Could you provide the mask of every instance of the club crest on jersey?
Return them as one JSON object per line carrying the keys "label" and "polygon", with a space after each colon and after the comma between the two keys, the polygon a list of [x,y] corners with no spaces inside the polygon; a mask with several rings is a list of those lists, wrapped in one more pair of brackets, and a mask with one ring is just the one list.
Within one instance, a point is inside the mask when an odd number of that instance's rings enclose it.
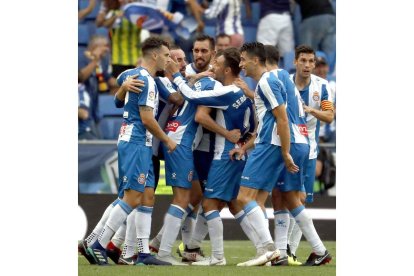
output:
{"label": "club crest on jersey", "polygon": [[151,91],[150,93],[149,91],[149,98],[150,100],[154,100],[155,98],[155,92]]}
{"label": "club crest on jersey", "polygon": [[191,182],[193,178],[193,171],[190,171],[188,175],[188,181]]}
{"label": "club crest on jersey", "polygon": [[141,184],[145,184],[146,178],[145,174],[141,173],[138,179],[138,183]]}
{"label": "club crest on jersey", "polygon": [[165,126],[165,131],[170,131],[175,132],[180,125],[181,125],[179,121],[168,121],[166,127]]}
{"label": "club crest on jersey", "polygon": [[314,93],[313,91],[313,97],[312,97],[314,101],[319,101],[320,97],[319,96],[319,92],[315,91]]}

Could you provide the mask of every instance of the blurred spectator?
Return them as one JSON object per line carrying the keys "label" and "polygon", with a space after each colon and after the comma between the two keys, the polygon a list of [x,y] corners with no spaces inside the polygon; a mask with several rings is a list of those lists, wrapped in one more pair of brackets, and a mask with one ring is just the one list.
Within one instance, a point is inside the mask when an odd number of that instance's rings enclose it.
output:
{"label": "blurred spectator", "polygon": [[78,139],[81,140],[85,139],[88,140],[97,139],[98,137],[95,131],[94,123],[90,115],[91,103],[90,97],[88,93],[85,89],[85,85],[81,83],[78,83]]}
{"label": "blurred spectator", "polygon": [[89,5],[85,8],[81,10],[78,10],[78,21],[80,21],[93,11],[93,8],[94,10],[96,4],[96,0],[89,0]]}
{"label": "blurred spectator", "polygon": [[174,37],[176,44],[180,46],[185,53],[185,54],[189,59],[189,61],[192,61],[191,55],[192,51],[193,44],[197,35],[204,32],[204,23],[202,19],[203,8],[200,6],[196,0],[170,0],[169,11],[172,13],[179,12],[184,15],[184,19],[189,20],[193,20],[196,22],[197,26],[196,32],[193,32],[189,38],[187,39],[175,35],[173,31],[170,33],[174,35]]}
{"label": "blurred spectator", "polygon": [[124,18],[122,9],[125,5],[135,1],[131,0],[104,0],[101,5],[96,21],[97,27],[106,27],[110,30],[112,46],[112,74],[115,78],[125,70],[135,68],[141,55],[140,46],[141,41],[140,39],[141,29],[140,25],[142,25],[144,18],[140,21],[139,19],[136,25]]}
{"label": "blurred spectator", "polygon": [[257,41],[267,45],[277,46],[282,58],[286,53],[294,51],[294,36],[292,20],[290,12],[290,0],[260,0],[260,19],[257,31]]}
{"label": "blurred spectator", "polygon": [[230,47],[231,47],[231,38],[229,35],[225,34],[220,34],[216,36],[216,45],[215,49],[216,51],[220,50],[224,50]]}
{"label": "blurred spectator", "polygon": [[99,119],[98,114],[98,99],[99,93],[106,93],[110,90],[114,90],[116,86],[116,80],[111,75],[109,63],[109,40],[104,36],[97,35],[92,37],[84,54],[84,58],[82,58],[78,61],[79,79],[80,83],[84,83],[91,100],[91,105],[90,114],[93,120],[97,123]]}
{"label": "blurred spectator", "polygon": [[302,20],[299,29],[299,44],[303,44],[310,45],[313,49],[322,51],[326,53],[330,67],[333,69],[335,61],[336,20],[332,5],[330,0],[295,0],[295,2],[299,4],[301,13]]}
{"label": "blurred spectator", "polygon": [[241,4],[239,0],[213,0],[209,7],[205,10],[204,14],[207,19],[216,19],[216,35],[223,34],[228,34],[231,38],[231,42],[230,46],[239,48],[243,45],[244,41],[244,34],[243,29],[241,23],[241,12],[240,8]]}

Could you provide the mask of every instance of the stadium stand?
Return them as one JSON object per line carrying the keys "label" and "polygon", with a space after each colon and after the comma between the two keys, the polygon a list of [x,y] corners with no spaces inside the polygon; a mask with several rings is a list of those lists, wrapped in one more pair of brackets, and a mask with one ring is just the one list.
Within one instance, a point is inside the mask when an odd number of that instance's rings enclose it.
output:
{"label": "stadium stand", "polygon": [[123,108],[116,108],[114,104],[114,96],[110,95],[99,95],[99,112],[98,112],[100,120],[99,123],[99,129],[101,133],[103,139],[116,140],[118,137],[119,130],[122,123],[122,119]]}

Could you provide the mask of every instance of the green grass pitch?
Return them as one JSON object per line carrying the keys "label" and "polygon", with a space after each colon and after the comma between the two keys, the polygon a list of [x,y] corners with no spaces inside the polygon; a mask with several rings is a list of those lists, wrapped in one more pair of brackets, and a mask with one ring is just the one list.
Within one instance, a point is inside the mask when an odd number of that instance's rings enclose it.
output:
{"label": "green grass pitch", "polygon": [[[135,276],[138,275],[147,275],[151,276],[158,275],[175,275],[179,276],[190,275],[194,276],[205,275],[212,275],[216,276],[223,275],[247,275],[251,276],[272,275],[292,276],[296,275],[309,276],[315,275],[322,276],[331,276],[336,275],[336,241],[328,241],[324,243],[333,258],[329,264],[317,267],[245,267],[236,267],[237,263],[245,261],[252,258],[255,254],[254,248],[250,241],[232,241],[224,240],[225,254],[227,262],[227,266],[207,267],[185,266],[165,266],[161,267],[151,266],[126,266],[114,265],[110,259],[109,261],[111,265],[105,266],[90,265],[84,257],[79,254],[78,263],[78,275],[122,276],[127,275]],[[300,262],[305,262],[311,251],[309,244],[305,241],[301,241],[297,254]],[[202,247],[206,255],[210,255],[210,241],[204,241]],[[173,249],[174,254],[178,246],[178,241]]]}

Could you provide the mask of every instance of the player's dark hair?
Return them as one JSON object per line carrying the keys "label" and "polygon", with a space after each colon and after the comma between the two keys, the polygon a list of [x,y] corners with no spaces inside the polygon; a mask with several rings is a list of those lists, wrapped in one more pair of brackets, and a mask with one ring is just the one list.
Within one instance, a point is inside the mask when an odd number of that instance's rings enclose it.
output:
{"label": "player's dark hair", "polygon": [[238,76],[241,70],[240,66],[239,68],[240,60],[240,53],[238,49],[233,47],[229,48],[228,48],[221,52],[224,57],[225,61],[225,65],[226,67],[230,67],[232,72],[234,76]]}
{"label": "player's dark hair", "polygon": [[273,65],[276,64],[276,65],[278,64],[280,59],[280,55],[277,47],[272,45],[264,45],[266,58],[266,62]]}
{"label": "player's dark hair", "polygon": [[182,50],[182,49],[179,45],[173,44],[170,46],[170,50]]}
{"label": "player's dark hair", "polygon": [[202,34],[201,34],[196,37],[195,41],[200,41],[200,42],[202,41],[209,40],[209,42],[210,50],[214,50],[215,48],[215,42],[214,38],[208,35]]}
{"label": "player's dark hair", "polygon": [[313,48],[311,46],[302,44],[302,45],[297,46],[295,49],[295,59],[296,61],[301,53],[312,54],[316,57],[315,52]]}
{"label": "player's dark hair", "polygon": [[144,56],[148,55],[151,51],[155,49],[159,49],[163,46],[166,46],[169,50],[169,43],[157,37],[148,37],[142,44],[142,50],[143,56]]}
{"label": "player's dark hair", "polygon": [[251,43],[246,43],[240,48],[240,52],[246,52],[249,57],[258,57],[259,61],[260,64],[264,66],[265,64],[266,58],[264,46],[262,43],[258,42],[249,42]]}
{"label": "player's dark hair", "polygon": [[231,36],[223,33],[220,34],[216,36],[216,41],[220,38],[229,38],[229,39],[231,43]]}

